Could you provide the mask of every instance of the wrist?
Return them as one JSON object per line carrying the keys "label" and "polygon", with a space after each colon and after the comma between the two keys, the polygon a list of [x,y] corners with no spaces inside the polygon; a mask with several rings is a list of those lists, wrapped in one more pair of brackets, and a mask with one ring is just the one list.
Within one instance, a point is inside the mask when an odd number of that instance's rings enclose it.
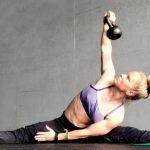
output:
{"label": "wrist", "polygon": [[55,131],[54,141],[58,141],[58,134],[60,133],[56,132]]}
{"label": "wrist", "polygon": [[64,132],[59,133],[58,136],[58,141],[60,140],[64,140],[62,141],[67,140],[68,140],[68,130],[66,129],[65,128]]}
{"label": "wrist", "polygon": [[104,24],[103,27],[103,31],[106,32],[107,32],[109,28],[108,24]]}
{"label": "wrist", "polygon": [[68,140],[68,130],[66,129],[64,129],[65,133],[64,136],[64,140]]}

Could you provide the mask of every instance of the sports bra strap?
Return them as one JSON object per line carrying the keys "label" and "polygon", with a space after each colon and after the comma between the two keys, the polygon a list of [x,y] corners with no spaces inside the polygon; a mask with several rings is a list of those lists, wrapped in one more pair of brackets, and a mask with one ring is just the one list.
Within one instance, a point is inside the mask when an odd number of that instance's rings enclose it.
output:
{"label": "sports bra strap", "polygon": [[97,90],[94,86],[93,88],[93,85],[90,85],[90,87],[97,91],[99,91],[109,88],[113,87],[113,85],[112,85],[98,89]]}
{"label": "sports bra strap", "polygon": [[118,109],[125,104],[123,103],[121,104],[112,110],[104,116],[104,120],[105,120],[107,116],[108,116],[112,113]]}

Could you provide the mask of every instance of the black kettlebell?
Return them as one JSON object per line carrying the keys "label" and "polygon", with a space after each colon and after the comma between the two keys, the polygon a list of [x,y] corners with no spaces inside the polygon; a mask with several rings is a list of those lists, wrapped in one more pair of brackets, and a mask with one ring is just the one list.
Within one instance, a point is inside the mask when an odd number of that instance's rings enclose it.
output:
{"label": "black kettlebell", "polygon": [[105,16],[104,19],[104,23],[107,23],[109,27],[109,28],[107,32],[107,34],[108,38],[112,40],[116,40],[122,36],[122,32],[120,28],[118,28],[120,27],[116,25],[111,22],[108,16]]}

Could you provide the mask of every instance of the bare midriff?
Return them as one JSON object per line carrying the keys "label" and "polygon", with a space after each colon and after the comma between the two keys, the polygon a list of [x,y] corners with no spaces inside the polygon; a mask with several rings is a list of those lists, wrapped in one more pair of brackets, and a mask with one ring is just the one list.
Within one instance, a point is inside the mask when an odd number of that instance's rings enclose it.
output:
{"label": "bare midriff", "polygon": [[78,94],[71,102],[66,109],[64,113],[67,119],[74,125],[80,128],[84,128],[91,124],[92,123],[90,119],[86,113],[84,108],[82,104],[80,99],[80,95]]}

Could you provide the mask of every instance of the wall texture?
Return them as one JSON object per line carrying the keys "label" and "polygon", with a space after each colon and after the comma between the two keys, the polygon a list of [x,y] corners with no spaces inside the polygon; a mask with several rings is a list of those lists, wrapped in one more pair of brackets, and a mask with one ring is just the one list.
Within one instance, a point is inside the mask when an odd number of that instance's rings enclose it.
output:
{"label": "wall texture", "polygon": [[[122,38],[113,42],[113,59],[118,73],[126,72],[132,70],[144,71],[147,75],[150,74],[149,62],[150,58],[149,50],[150,46],[150,0],[112,0],[51,0],[0,0],[0,130],[7,130],[13,129],[40,121],[48,120],[59,116],[74,96],[83,88],[98,78],[100,73],[99,48],[103,15],[106,10],[112,10],[116,13],[118,25],[122,28],[123,34]],[[129,125],[144,129],[150,129],[149,123],[150,103],[149,99],[143,101],[135,102],[128,106],[125,119],[122,125]]]}

